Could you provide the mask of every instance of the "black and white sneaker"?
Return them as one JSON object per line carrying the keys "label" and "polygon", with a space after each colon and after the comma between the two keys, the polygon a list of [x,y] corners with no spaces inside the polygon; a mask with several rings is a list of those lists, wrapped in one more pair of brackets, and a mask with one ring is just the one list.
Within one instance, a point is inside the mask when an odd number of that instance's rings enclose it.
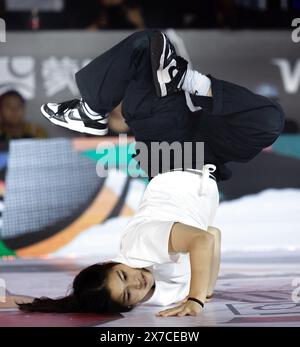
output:
{"label": "black and white sneaker", "polygon": [[162,97],[176,93],[181,90],[181,86],[182,86],[187,69],[188,64],[186,60],[179,56],[177,56],[176,52],[173,46],[167,37],[161,32],[157,32],[151,39],[151,58],[152,70],[156,93],[160,97]]}
{"label": "black and white sneaker", "polygon": [[48,103],[41,106],[41,111],[44,116],[52,123],[75,131],[95,135],[106,135],[108,131],[108,114],[104,115],[100,115],[93,112],[93,114],[89,111],[88,107],[84,101],[77,99],[72,100],[60,103]]}

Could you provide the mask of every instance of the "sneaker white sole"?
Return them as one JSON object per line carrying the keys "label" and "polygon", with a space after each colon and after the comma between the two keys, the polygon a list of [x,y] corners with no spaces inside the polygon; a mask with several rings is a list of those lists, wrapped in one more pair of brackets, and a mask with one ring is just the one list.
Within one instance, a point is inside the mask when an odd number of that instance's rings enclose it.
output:
{"label": "sneaker white sole", "polygon": [[41,106],[41,111],[44,117],[48,119],[50,122],[54,124],[77,132],[91,134],[91,135],[102,136],[107,134],[108,132],[108,128],[104,129],[95,129],[86,127],[83,122],[76,122],[77,124],[72,123],[72,124],[60,121],[50,116],[44,109],[44,105]]}

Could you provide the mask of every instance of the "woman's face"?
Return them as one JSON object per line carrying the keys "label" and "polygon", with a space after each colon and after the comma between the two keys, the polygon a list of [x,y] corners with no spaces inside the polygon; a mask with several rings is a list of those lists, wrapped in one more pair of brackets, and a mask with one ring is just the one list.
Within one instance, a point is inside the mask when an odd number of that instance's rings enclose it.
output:
{"label": "woman's face", "polygon": [[149,299],[153,293],[154,279],[152,274],[149,270],[141,268],[142,269],[133,268],[129,267],[124,264],[118,264],[113,267],[108,276],[107,281],[107,287],[111,295],[112,299],[121,304],[125,306],[134,305],[140,302],[145,301]]}

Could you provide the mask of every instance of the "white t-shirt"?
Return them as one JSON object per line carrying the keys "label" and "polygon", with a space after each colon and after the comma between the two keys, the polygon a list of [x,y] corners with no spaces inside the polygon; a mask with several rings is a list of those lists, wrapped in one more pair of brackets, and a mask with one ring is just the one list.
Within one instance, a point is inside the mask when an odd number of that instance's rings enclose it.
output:
{"label": "white t-shirt", "polygon": [[219,202],[219,196],[216,181],[208,176],[214,165],[205,165],[202,172],[174,171],[159,174],[151,180],[146,189],[136,214],[128,223],[122,236],[120,253],[112,261],[122,263],[134,268],[147,268],[152,272],[155,282],[155,289],[151,298],[142,304],[147,305],[159,305],[166,306],[184,299],[189,294],[190,276],[190,267],[189,254],[178,253],[174,254],[168,254],[169,235],[173,224],[178,222],[205,230],[212,224]]}

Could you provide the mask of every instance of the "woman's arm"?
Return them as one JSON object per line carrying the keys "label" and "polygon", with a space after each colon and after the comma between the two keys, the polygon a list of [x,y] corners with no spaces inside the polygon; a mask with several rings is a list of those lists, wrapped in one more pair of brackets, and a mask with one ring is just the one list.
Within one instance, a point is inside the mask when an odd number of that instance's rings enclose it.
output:
{"label": "woman's arm", "polygon": [[[209,283],[207,296],[206,299],[210,299],[212,297],[213,293],[218,277],[220,267],[221,249],[221,231],[218,229],[214,227],[208,227],[208,232],[212,235],[214,236],[214,252],[212,260],[211,271],[210,279]],[[179,300],[181,301],[177,303],[184,303],[187,301],[188,295],[184,300]]]}
{"label": "woman's arm", "polygon": [[217,281],[220,267],[221,247],[221,231],[218,229],[214,227],[208,227],[208,232],[212,235],[214,236],[214,250],[211,269],[211,273],[209,285],[208,290],[208,297],[211,297]]}
{"label": "woman's arm", "polygon": [[[212,262],[214,251],[214,236],[204,230],[180,223],[175,223],[172,228],[169,239],[169,253],[189,253],[190,257],[191,273],[191,278],[189,296],[198,299],[204,303],[207,295],[210,283]],[[201,312],[201,306],[196,302],[188,300],[186,303],[171,309],[159,312],[159,316],[172,316],[195,315]]]}

